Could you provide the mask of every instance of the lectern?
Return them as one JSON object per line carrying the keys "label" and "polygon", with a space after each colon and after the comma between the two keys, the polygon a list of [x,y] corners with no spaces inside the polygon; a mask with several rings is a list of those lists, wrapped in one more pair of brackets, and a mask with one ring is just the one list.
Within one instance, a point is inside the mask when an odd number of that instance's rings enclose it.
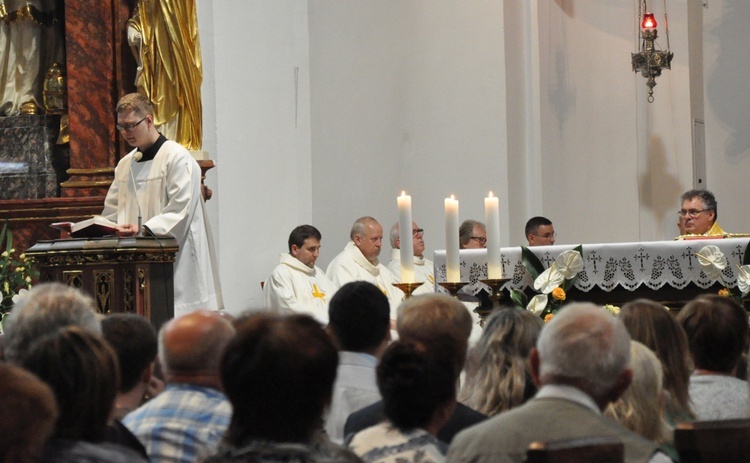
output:
{"label": "lectern", "polygon": [[78,239],[74,238],[44,241],[40,241],[26,251],[27,255],[34,258],[40,271],[40,282],[56,281],[82,289],[94,297],[98,311],[104,315],[120,312],[136,313],[147,317],[157,329],[174,315],[173,265],[178,246],[173,237],[113,237]]}

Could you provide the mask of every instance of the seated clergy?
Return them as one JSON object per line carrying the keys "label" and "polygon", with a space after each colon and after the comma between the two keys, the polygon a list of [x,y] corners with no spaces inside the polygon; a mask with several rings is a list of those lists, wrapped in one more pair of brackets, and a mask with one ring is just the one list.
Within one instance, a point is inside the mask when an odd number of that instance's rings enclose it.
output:
{"label": "seated clergy", "polygon": [[391,319],[396,320],[396,310],[403,297],[403,293],[392,284],[396,281],[390,272],[378,259],[381,250],[383,233],[382,227],[376,219],[366,216],[356,220],[350,231],[350,239],[343,251],[334,258],[329,265],[326,273],[336,287],[341,287],[348,282],[361,280],[370,282],[375,285],[388,297],[391,311]]}
{"label": "seated clergy", "polygon": [[678,226],[681,234],[693,235],[720,236],[726,234],[717,223],[718,212],[717,207],[717,202],[714,195],[710,191],[704,190],[689,190],[683,194],[681,198],[682,202],[680,211],[678,211],[679,217]]}
{"label": "seated clergy", "polygon": [[335,290],[333,284],[328,278],[323,270],[315,266],[321,245],[321,233],[314,227],[310,225],[302,225],[297,227],[290,233],[288,241],[288,253],[281,253],[280,262],[263,286],[264,308],[274,311],[291,311],[310,315],[323,324],[328,323],[328,305]]}
{"label": "seated clergy", "polygon": [[[425,259],[424,254],[425,247],[424,236],[424,230],[419,228],[415,222],[412,222],[412,231],[414,262],[414,274],[416,282],[424,282],[414,292],[415,295],[435,292],[434,271],[434,265],[431,260]],[[401,269],[399,224],[397,221],[392,227],[390,233],[390,242],[392,249],[392,255],[388,268],[397,281],[401,281]]]}

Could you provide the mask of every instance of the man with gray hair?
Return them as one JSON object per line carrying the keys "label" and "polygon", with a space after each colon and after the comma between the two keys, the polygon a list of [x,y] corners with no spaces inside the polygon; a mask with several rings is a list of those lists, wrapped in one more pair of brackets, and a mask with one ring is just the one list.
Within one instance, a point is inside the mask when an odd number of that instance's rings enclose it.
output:
{"label": "man with gray hair", "polygon": [[403,293],[392,284],[396,281],[388,269],[378,259],[382,247],[383,229],[377,220],[366,215],[356,220],[350,231],[350,240],[342,251],[332,260],[327,269],[326,274],[336,287],[339,288],[352,281],[366,281],[375,285],[388,297],[391,311],[391,319],[396,320],[396,310],[403,297]]}
{"label": "man with gray hair", "polygon": [[[412,221],[412,232],[414,263],[414,276],[416,282],[422,282],[424,283],[415,290],[414,295],[425,294],[435,292],[434,271],[434,265],[432,261],[424,257],[425,244],[424,239],[424,230],[418,227],[416,223]],[[391,260],[388,265],[388,269],[392,274],[397,282],[401,282],[401,261],[400,250],[399,221],[392,226],[390,233],[390,242],[392,250]]]}
{"label": "man with gray hair", "polygon": [[681,196],[681,208],[678,212],[679,219],[678,224],[681,235],[691,235],[720,236],[725,234],[721,227],[717,224],[718,210],[717,202],[713,193],[707,190],[697,190],[693,189],[686,192]]}
{"label": "man with gray hair", "polygon": [[231,323],[217,311],[199,310],[169,321],[160,330],[158,340],[159,357],[167,384],[165,391],[125,417],[122,421],[144,445],[151,461],[182,463],[190,463],[200,456],[213,451],[224,435],[231,417],[231,406],[223,393],[219,372],[220,361],[226,347],[234,335],[235,330]]}
{"label": "man with gray hair", "polygon": [[624,443],[625,463],[668,463],[672,461],[664,454],[657,451],[657,445],[630,431],[602,415],[602,410],[611,402],[617,400],[630,384],[633,371],[629,368],[630,354],[630,337],[622,322],[601,308],[589,303],[575,303],[564,307],[542,331],[530,358],[533,378],[540,388],[533,399],[516,408],[498,415],[458,435],[449,448],[447,462],[479,462],[520,463],[525,461],[527,448],[532,442],[595,437],[616,437]]}
{"label": "man with gray hair", "polygon": [[99,317],[96,312],[94,300],[79,289],[58,283],[43,283],[36,286],[18,300],[5,325],[5,334],[3,338],[4,358],[10,362],[18,364],[36,340],[59,329],[69,326],[79,326],[92,333],[101,335],[102,331]]}

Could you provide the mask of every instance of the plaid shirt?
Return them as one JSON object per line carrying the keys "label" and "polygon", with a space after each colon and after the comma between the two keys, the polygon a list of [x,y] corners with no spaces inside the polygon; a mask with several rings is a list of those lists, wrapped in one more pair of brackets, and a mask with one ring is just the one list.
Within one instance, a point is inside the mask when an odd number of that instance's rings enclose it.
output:
{"label": "plaid shirt", "polygon": [[169,384],[165,391],[126,416],[122,421],[143,444],[151,461],[156,462],[193,463],[198,456],[204,456],[214,451],[224,434],[229,424],[232,412],[231,405],[222,393],[214,389],[186,384]]}

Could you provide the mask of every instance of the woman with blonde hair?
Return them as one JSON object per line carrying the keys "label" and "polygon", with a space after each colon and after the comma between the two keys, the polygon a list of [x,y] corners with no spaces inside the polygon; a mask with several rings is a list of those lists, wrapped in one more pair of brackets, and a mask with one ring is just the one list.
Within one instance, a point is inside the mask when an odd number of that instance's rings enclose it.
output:
{"label": "woman with blonde hair", "polygon": [[638,299],[624,305],[621,309],[619,316],[625,325],[633,340],[640,342],[653,351],[661,362],[664,375],[664,389],[666,393],[665,415],[668,423],[672,428],[679,422],[690,421],[695,418],[690,404],[689,387],[690,376],[693,368],[688,346],[687,337],[684,330],[664,306],[653,301],[645,299]]}
{"label": "woman with blonde hair", "polygon": [[467,361],[465,382],[459,394],[459,401],[476,410],[489,416],[495,415],[524,403],[535,394],[536,388],[532,380],[528,357],[544,324],[539,317],[528,311],[512,308],[506,308],[493,313],[488,319],[481,337],[469,354]]}
{"label": "woman with blonde hair", "polygon": [[639,342],[631,340],[631,355],[630,366],[633,372],[631,384],[621,397],[616,402],[610,403],[604,414],[615,419],[624,427],[660,445],[662,450],[674,460],[677,455],[671,443],[671,430],[664,417],[663,408],[664,393],[663,388],[663,372],[661,363],[654,353],[647,347]]}

